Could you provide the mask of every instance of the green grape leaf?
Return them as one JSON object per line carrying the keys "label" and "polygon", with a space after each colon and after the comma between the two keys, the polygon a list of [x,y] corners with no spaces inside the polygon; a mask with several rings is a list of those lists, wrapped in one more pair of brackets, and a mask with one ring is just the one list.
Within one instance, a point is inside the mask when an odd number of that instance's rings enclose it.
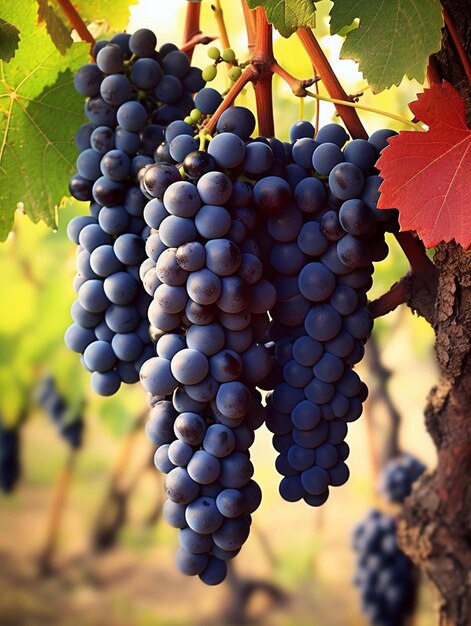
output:
{"label": "green grape leaf", "polygon": [[5,64],[0,61],[0,240],[4,240],[11,229],[16,208],[20,208],[35,222],[42,219],[50,226],[57,227],[57,208],[63,196],[67,194],[68,180],[73,172],[76,155],[73,139],[76,130],[83,120],[83,101],[75,92],[73,85],[73,71],[88,60],[89,44],[74,43],[65,55],[61,55],[47,33],[45,24],[37,26],[35,2],[31,1],[26,8],[22,2],[23,10],[17,22],[22,35],[14,63]]}
{"label": "green grape leaf", "polygon": [[70,31],[71,31],[70,27],[64,22],[47,0],[38,0],[38,19],[39,23],[45,22],[47,30],[57,49],[64,55],[73,42]]}
{"label": "green grape leaf", "polygon": [[129,20],[130,14],[129,9],[130,5],[137,4],[138,0],[75,0],[74,5],[85,23],[89,23],[97,21],[105,21],[108,25],[108,29],[114,31],[121,31],[125,29]]}
{"label": "green grape leaf", "polygon": [[340,58],[358,60],[359,68],[375,93],[399,84],[404,76],[423,82],[428,58],[433,53],[440,49],[441,35],[443,20],[439,0],[335,0],[331,13],[331,34],[337,34],[356,20],[360,20],[357,28],[348,32],[340,54]]}
{"label": "green grape leaf", "polygon": [[1,19],[0,20],[0,58],[6,62],[8,62],[13,58],[18,47],[20,31],[12,24]]}
{"label": "green grape leaf", "polygon": [[298,28],[315,27],[315,2],[320,0],[246,0],[249,8],[254,9],[260,6],[265,9],[268,21],[275,27],[282,36],[286,38],[292,35]]}

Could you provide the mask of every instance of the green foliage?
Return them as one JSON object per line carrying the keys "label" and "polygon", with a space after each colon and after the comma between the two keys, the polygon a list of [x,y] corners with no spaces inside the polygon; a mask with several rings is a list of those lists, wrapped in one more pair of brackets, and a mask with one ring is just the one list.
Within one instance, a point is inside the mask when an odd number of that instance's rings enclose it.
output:
{"label": "green foliage", "polygon": [[348,58],[359,62],[359,68],[375,93],[400,83],[404,74],[423,83],[428,56],[440,49],[442,20],[441,7],[438,0],[389,0],[385,2],[366,0],[335,0],[331,13],[331,32],[336,35],[359,18],[359,26],[347,33],[341,52],[341,58]]}
{"label": "green foliage", "polygon": [[0,18],[0,58],[6,62],[8,62],[13,58],[18,47],[19,39],[19,31],[14,25],[7,22]]}
{"label": "green foliage", "polygon": [[14,61],[7,65],[0,61],[1,78],[0,83],[0,240],[4,240],[12,227],[14,212],[18,205],[36,222],[42,219],[53,228],[57,226],[57,207],[67,188],[68,179],[73,172],[76,155],[73,139],[76,129],[83,120],[82,103],[76,94],[73,85],[73,71],[88,60],[88,44],[75,44],[62,56],[50,38],[44,23],[38,26],[36,19],[36,3],[29,0],[27,8],[21,3],[22,10],[18,9],[18,3],[13,3],[8,16],[20,29],[21,39]]}
{"label": "green foliage", "polygon": [[116,31],[124,30],[129,20],[130,13],[129,9],[130,5],[137,4],[137,0],[77,0],[73,3],[82,18],[86,23],[90,23],[94,21],[105,21],[108,25],[109,30]]}
{"label": "green foliage", "polygon": [[261,6],[265,9],[268,21],[275,27],[282,36],[288,37],[294,33],[297,29],[307,27],[315,27],[315,2],[319,0],[247,0],[248,6],[252,9]]}
{"label": "green foliage", "polygon": [[73,41],[71,36],[70,29],[57,13],[54,8],[54,7],[49,4],[48,0],[38,0],[38,19],[39,23],[45,22],[47,30],[54,44],[61,54],[65,54],[68,48],[72,45]]}

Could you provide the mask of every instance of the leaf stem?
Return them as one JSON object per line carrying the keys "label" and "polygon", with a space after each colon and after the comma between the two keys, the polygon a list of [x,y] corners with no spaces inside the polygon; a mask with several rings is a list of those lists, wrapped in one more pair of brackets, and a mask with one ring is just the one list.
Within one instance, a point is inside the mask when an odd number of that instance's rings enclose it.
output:
{"label": "leaf stem", "polygon": [[86,25],[78,12],[72,4],[70,0],[56,0],[63,11],[71,25],[75,29],[81,40],[89,43],[93,47],[95,40],[93,36],[89,31]]}
{"label": "leaf stem", "polygon": [[195,37],[201,33],[200,28],[200,22],[201,2],[189,1],[188,0],[186,10],[185,23],[183,33],[182,49],[186,54],[190,61],[191,61],[194,49],[194,45],[189,48],[185,48]]}
{"label": "leaf stem", "polygon": [[363,105],[357,102],[353,102],[346,100],[342,100],[325,96],[308,91],[305,93],[311,97],[321,101],[329,102],[338,105],[340,105],[354,109],[358,109],[367,111],[393,119],[411,127],[412,128],[417,131],[422,131],[424,130],[422,126],[404,117],[366,105]]}
{"label": "leaf stem", "polygon": [[471,83],[471,65],[466,53],[463,47],[461,40],[454,23],[446,9],[443,6],[442,11],[446,27],[450,35],[455,47],[468,80]]}
{"label": "leaf stem", "polygon": [[339,81],[314,35],[310,29],[298,29],[297,35],[306,51],[312,63],[315,67],[336,107],[339,115],[347,128],[352,138],[358,138],[367,139],[368,136],[355,109],[347,106],[348,96]]}
{"label": "leaf stem", "polygon": [[247,37],[249,53],[251,54],[255,47],[256,31],[255,16],[254,12],[248,6],[246,0],[241,0],[245,23],[246,25]]}

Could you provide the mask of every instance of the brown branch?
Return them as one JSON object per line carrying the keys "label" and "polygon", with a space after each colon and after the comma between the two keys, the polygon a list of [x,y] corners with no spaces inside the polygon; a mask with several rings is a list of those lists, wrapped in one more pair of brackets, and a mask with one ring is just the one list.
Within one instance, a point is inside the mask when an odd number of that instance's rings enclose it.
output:
{"label": "brown branch", "polygon": [[209,121],[204,127],[206,131],[210,134],[215,130],[218,121],[223,112],[229,108],[246,85],[257,77],[257,71],[251,66],[247,66],[237,81],[234,83],[222,102]]}
{"label": "brown branch", "polygon": [[[310,29],[298,29],[297,34],[312,63],[322,80],[330,97],[343,100],[350,100],[339,81],[314,35]],[[365,139],[369,138],[361,122],[357,112],[354,108],[336,105],[337,111],[352,137]]]}
{"label": "brown branch", "polygon": [[81,40],[90,43],[92,47],[95,43],[95,39],[89,31],[86,25],[78,12],[69,0],[57,0],[59,5],[65,14],[72,27],[75,29]]}
{"label": "brown branch", "polygon": [[191,61],[196,42],[188,48],[188,44],[201,33],[200,28],[200,23],[201,1],[187,1],[185,21],[183,32],[183,38],[181,50],[185,52],[189,60]]}
{"label": "brown branch", "polygon": [[385,293],[377,299],[373,301],[369,304],[369,309],[373,317],[376,318],[383,316],[394,310],[400,305],[408,302],[410,295],[410,291],[405,281],[401,280],[400,281],[392,285],[388,292]]}
{"label": "brown branch", "polygon": [[381,359],[376,339],[372,335],[367,344],[366,357],[368,365],[368,370],[372,372],[376,381],[376,385],[371,395],[370,401],[373,405],[379,402],[383,403],[386,409],[390,424],[390,429],[387,438],[384,452],[382,456],[384,462],[400,454],[399,433],[401,421],[401,417],[399,412],[393,401],[388,388],[388,383],[391,377],[391,370],[384,365]]}
{"label": "brown branch", "polygon": [[275,135],[273,110],[272,87],[272,80],[273,72],[271,68],[275,60],[273,55],[272,34],[272,26],[268,23],[264,9],[259,7],[255,10],[257,38],[252,63],[258,70],[258,77],[254,84],[256,103],[259,134],[266,137],[271,137]]}
{"label": "brown branch", "polygon": [[247,37],[249,53],[252,54],[255,47],[256,31],[255,15],[253,11],[248,7],[246,0],[241,0],[245,23],[246,25]]}
{"label": "brown branch", "polygon": [[430,86],[441,83],[441,79],[439,74],[438,65],[434,56],[430,55],[427,67],[427,79]]}
{"label": "brown branch", "polygon": [[400,232],[395,235],[397,240],[405,254],[409,262],[413,272],[422,273],[426,274],[434,271],[435,267],[432,261],[428,257],[425,252],[425,247],[421,240],[408,230],[403,232]]}
{"label": "brown branch", "polygon": [[126,493],[122,489],[123,476],[132,453],[136,440],[137,436],[141,430],[148,416],[148,410],[146,409],[137,416],[132,426],[123,443],[116,462],[111,474],[105,496],[98,510],[92,534],[91,542],[94,550],[99,551],[109,547],[114,542],[116,534],[125,519]]}
{"label": "brown branch", "polygon": [[60,527],[64,512],[67,496],[72,479],[77,457],[77,449],[69,449],[67,459],[63,469],[59,477],[55,488],[47,522],[46,534],[43,546],[38,557],[38,561],[39,569],[42,574],[49,574],[52,570],[52,561],[57,544]]}
{"label": "brown branch", "polygon": [[462,44],[461,39],[457,31],[453,21],[445,8],[443,8],[442,11],[446,27],[450,35],[468,80],[471,84],[471,65],[466,53]]}
{"label": "brown branch", "polygon": [[194,51],[194,48],[198,45],[207,45],[218,38],[215,36],[204,35],[203,33],[199,32],[188,41],[180,47],[180,51],[187,53],[187,56]]}

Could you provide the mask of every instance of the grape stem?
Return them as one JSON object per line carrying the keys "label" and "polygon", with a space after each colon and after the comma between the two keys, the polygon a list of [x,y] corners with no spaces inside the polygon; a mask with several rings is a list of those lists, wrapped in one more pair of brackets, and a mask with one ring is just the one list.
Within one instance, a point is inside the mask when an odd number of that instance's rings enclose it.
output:
{"label": "grape stem", "polygon": [[200,35],[200,22],[201,2],[187,2],[185,22],[183,33],[183,40],[181,50],[185,52],[189,60],[191,61],[194,49],[196,43],[189,48],[185,48],[196,36]]}
{"label": "grape stem", "polygon": [[442,8],[443,17],[447,29],[449,33],[457,52],[466,75],[469,82],[471,82],[471,65],[466,53],[463,47],[460,37],[457,31],[454,23],[446,9]]}
{"label": "grape stem", "polygon": [[254,80],[257,75],[257,73],[253,67],[250,64],[242,73],[238,80],[234,83],[222,102],[209,121],[204,127],[208,134],[212,135],[216,127],[218,121],[223,112],[229,108],[243,89],[250,81]]}
{"label": "grape stem", "polygon": [[367,139],[368,136],[355,109],[345,105],[345,101],[348,101],[348,96],[339,81],[314,35],[310,29],[298,29],[297,35],[306,51],[312,63],[322,80],[331,98],[338,100],[336,106],[338,113],[348,130],[352,138],[358,138]]}
{"label": "grape stem", "polygon": [[241,0],[244,15],[244,19],[246,24],[247,37],[249,53],[252,54],[255,47],[256,33],[256,28],[254,11],[249,8],[246,0]]}
{"label": "grape stem", "polygon": [[306,95],[319,100],[356,109],[364,110],[370,112],[390,118],[400,122],[412,128],[417,131],[424,131],[422,126],[404,117],[366,105],[363,105],[359,103],[346,100],[342,100],[325,96],[308,91],[306,91]]}
{"label": "grape stem", "polygon": [[75,29],[81,40],[90,43],[91,47],[93,47],[95,43],[95,39],[88,29],[81,16],[69,0],[57,0],[59,5],[63,11],[72,27]]}

